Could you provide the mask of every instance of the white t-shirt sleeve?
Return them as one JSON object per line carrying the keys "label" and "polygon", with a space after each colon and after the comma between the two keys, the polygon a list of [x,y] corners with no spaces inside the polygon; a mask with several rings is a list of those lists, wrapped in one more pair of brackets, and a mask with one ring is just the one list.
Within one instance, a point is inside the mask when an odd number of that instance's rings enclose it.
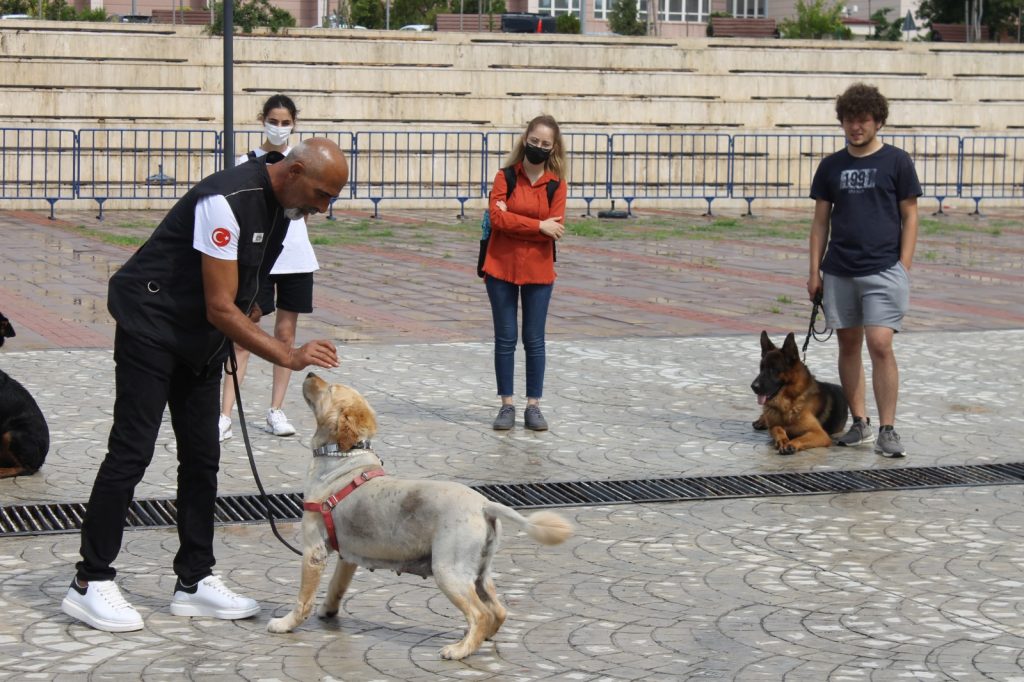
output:
{"label": "white t-shirt sleeve", "polygon": [[195,219],[193,239],[193,247],[202,253],[221,260],[237,260],[240,227],[225,197],[221,195],[212,195],[199,200],[195,209]]}

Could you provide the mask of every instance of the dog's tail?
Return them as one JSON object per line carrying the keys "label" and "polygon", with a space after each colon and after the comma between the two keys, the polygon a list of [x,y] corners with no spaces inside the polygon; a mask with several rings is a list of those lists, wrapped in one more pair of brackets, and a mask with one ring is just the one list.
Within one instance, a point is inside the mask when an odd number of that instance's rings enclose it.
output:
{"label": "dog's tail", "polygon": [[539,511],[525,517],[514,510],[501,504],[493,502],[486,502],[484,512],[489,516],[502,519],[524,528],[530,537],[542,545],[558,545],[573,535],[573,526],[569,521],[555,512],[547,511]]}

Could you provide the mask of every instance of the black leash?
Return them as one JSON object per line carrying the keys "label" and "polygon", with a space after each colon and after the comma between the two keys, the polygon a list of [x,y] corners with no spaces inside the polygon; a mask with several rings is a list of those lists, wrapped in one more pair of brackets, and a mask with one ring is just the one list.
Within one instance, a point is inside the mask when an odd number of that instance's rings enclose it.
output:
{"label": "black leash", "polygon": [[[243,409],[239,381],[233,380],[237,410],[243,438],[251,469],[265,510],[266,516],[274,534],[282,544],[296,554],[302,556],[301,552],[286,541],[279,532],[274,519],[271,506],[257,470],[249,438]],[[225,365],[225,373],[233,378],[237,377],[237,361],[234,349],[234,344],[229,341],[229,357]]]}
{"label": "black leash", "polygon": [[802,348],[803,360],[806,364],[806,352],[812,335],[816,341],[823,342],[827,341],[832,337],[833,330],[827,327],[820,331],[815,328],[816,321],[819,309],[823,311],[822,296],[822,292],[819,288],[813,300],[813,304],[808,331]]}

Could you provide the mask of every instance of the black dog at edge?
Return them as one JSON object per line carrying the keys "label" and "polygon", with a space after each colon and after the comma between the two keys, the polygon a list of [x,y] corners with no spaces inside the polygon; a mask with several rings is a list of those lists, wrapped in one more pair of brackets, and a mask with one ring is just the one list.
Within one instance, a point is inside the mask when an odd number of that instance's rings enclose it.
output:
{"label": "black dog at edge", "polygon": [[[42,466],[49,449],[49,431],[44,417],[36,402],[22,385],[0,370],[0,478],[5,478],[33,474]],[[6,339],[16,336],[13,327],[8,319],[0,313],[0,347]]]}

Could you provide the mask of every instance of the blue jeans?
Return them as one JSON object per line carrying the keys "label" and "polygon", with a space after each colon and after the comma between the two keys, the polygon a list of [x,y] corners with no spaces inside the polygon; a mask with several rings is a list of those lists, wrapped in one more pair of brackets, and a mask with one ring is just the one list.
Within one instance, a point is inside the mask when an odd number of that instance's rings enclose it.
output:
{"label": "blue jeans", "polygon": [[520,297],[523,311],[522,334],[526,358],[526,394],[528,398],[542,398],[545,367],[545,327],[548,308],[554,284],[535,284],[519,285],[487,276],[485,281],[492,311],[495,340],[494,363],[498,396],[513,396],[514,358],[517,341],[517,316]]}

